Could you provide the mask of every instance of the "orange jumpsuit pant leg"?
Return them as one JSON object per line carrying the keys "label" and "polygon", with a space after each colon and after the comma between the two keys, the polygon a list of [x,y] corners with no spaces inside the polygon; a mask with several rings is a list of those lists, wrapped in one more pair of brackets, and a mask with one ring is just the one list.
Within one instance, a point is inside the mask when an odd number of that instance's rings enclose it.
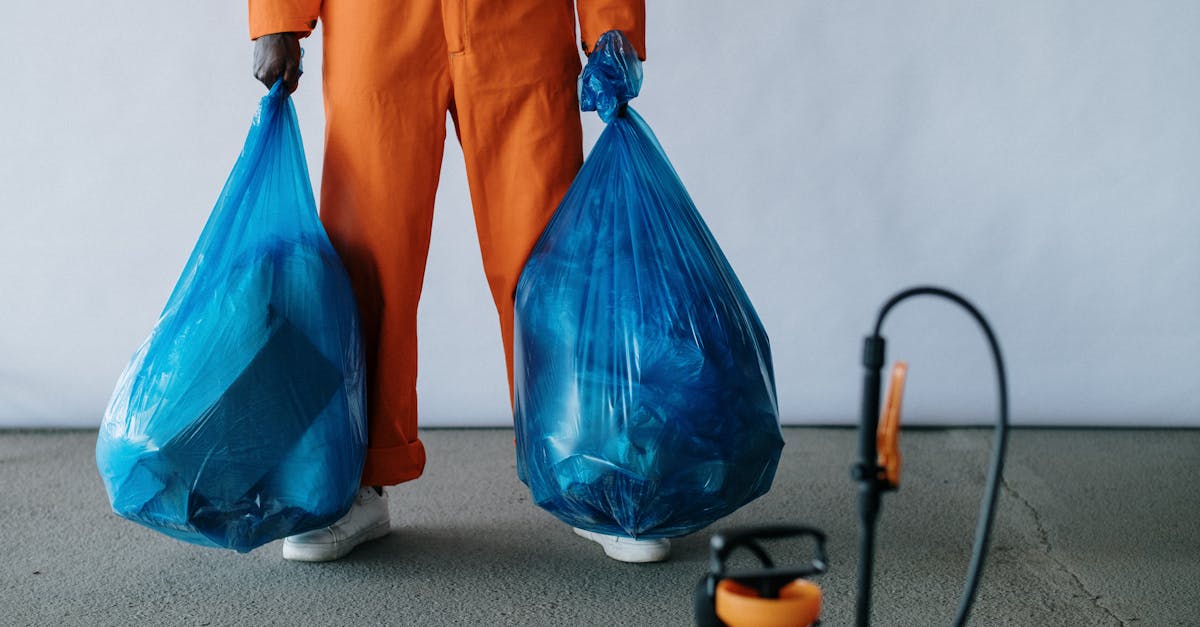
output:
{"label": "orange jumpsuit pant leg", "polygon": [[575,41],[575,17],[572,2],[560,0],[519,0],[467,2],[443,1],[453,87],[452,112],[464,154],[485,273],[498,312],[511,392],[513,353],[513,298],[518,278],[533,247],[581,165],[583,156],[581,123],[577,95],[577,80],[581,67]]}
{"label": "orange jumpsuit pant leg", "polygon": [[366,352],[368,423],[368,450],[362,485],[391,485],[417,478],[423,471],[426,451],[417,436],[417,311],[428,250],[436,189],[441,166],[451,88],[440,5],[434,0],[396,2],[385,0],[326,0],[321,8],[324,44],[323,80],[326,116],[326,141],[320,215],[332,241],[347,268],[357,299]]}

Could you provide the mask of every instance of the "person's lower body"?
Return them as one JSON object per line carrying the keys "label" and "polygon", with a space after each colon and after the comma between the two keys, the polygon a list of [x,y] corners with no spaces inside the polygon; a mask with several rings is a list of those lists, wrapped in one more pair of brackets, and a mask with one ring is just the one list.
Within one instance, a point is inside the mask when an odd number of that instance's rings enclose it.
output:
{"label": "person's lower body", "polygon": [[[349,274],[357,299],[366,353],[369,446],[362,478],[363,486],[391,486],[417,478],[423,472],[426,451],[417,436],[417,308],[423,280],[446,131],[446,114],[451,114],[464,155],[485,272],[498,314],[512,393],[513,293],[527,257],[582,163],[582,135],[576,88],[580,67],[572,3],[559,0],[508,0],[500,2],[326,0],[322,6],[326,140],[321,196],[321,219]],[[361,501],[357,501],[348,516],[351,538],[369,538],[387,511],[376,508],[355,519]],[[325,553],[339,557],[347,543],[340,541]]]}

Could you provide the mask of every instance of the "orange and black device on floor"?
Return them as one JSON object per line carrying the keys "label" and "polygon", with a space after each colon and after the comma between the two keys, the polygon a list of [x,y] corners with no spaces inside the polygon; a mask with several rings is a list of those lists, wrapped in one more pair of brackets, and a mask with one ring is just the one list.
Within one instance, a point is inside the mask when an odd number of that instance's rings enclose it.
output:
{"label": "orange and black device on floor", "polygon": [[[825,535],[819,530],[802,526],[778,526],[736,530],[715,535],[710,542],[710,572],[699,584],[695,597],[696,624],[701,627],[806,627],[819,624],[823,597],[820,586],[806,578],[826,572]],[[892,490],[899,486],[901,457],[898,446],[901,406],[908,365],[901,361],[893,367],[886,403],[879,419],[876,439],[878,451],[876,466]],[[777,567],[758,541],[810,537],[815,540],[815,556],[810,564],[797,568]],[[731,572],[726,570],[726,560],[738,548],[745,548],[758,558],[762,566],[760,570]]]}
{"label": "orange and black device on floor", "polygon": [[[775,526],[734,530],[714,535],[710,543],[710,571],[698,584],[695,595],[696,624],[702,627],[788,627],[818,624],[822,601],[821,587],[805,578],[824,573],[826,569],[825,535],[819,530],[802,526]],[[815,543],[815,556],[809,564],[799,567],[777,567],[761,545],[759,541],[811,537]],[[762,568],[755,570],[730,571],[725,567],[728,559],[736,549],[745,549],[758,558]]]}
{"label": "orange and black device on floor", "polygon": [[[974,600],[986,555],[1006,453],[1008,422],[1007,380],[998,341],[983,315],[963,297],[942,288],[925,286],[906,289],[889,299],[880,310],[873,333],[865,338],[862,359],[864,370],[859,436],[859,460],[852,468],[852,478],[859,483],[859,557],[856,626],[866,627],[870,624],[875,535],[883,493],[896,490],[900,481],[901,458],[898,443],[903,392],[908,365],[900,361],[893,367],[889,389],[881,408],[882,371],[885,361],[886,342],[880,333],[887,314],[898,304],[912,297],[927,295],[944,298],[962,307],[977,321],[989,343],[997,375],[999,405],[991,463],[966,581],[953,625],[965,625]],[[700,582],[695,595],[695,623],[702,627],[805,627],[819,624],[822,600],[821,588],[804,578],[826,572],[825,535],[809,526],[744,528],[712,537],[709,574]],[[758,541],[810,535],[817,541],[816,558],[807,566],[796,568],[776,567]],[[757,571],[727,572],[724,564],[732,551],[743,546],[757,557],[763,566]]]}
{"label": "orange and black device on floor", "polygon": [[900,458],[897,443],[901,390],[907,367],[899,363],[892,375],[893,386],[881,416],[880,405],[881,372],[885,362],[886,343],[881,333],[884,322],[890,312],[902,302],[914,297],[933,296],[955,303],[976,321],[988,342],[997,378],[998,407],[990,468],[984,492],[969,566],[953,625],[965,625],[975,598],[987,552],[1002,476],[1007,444],[1008,422],[1007,378],[999,343],[989,323],[975,306],[957,293],[935,286],[917,286],[899,292],[886,301],[879,311],[872,335],[865,337],[862,358],[864,371],[859,440],[859,462],[852,467],[852,476],[859,484],[859,546],[858,591],[856,601],[856,626],[866,627],[870,624],[872,584],[875,546],[875,532],[883,493],[898,488]]}

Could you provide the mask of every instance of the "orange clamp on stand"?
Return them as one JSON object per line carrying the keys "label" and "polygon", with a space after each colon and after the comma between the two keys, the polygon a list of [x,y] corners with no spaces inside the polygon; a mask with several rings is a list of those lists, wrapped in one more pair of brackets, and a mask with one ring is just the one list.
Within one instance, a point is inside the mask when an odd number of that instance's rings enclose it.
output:
{"label": "orange clamp on stand", "polygon": [[907,363],[902,361],[893,366],[884,408],[881,414],[877,432],[877,462],[882,472],[882,478],[886,489],[896,490],[899,486],[902,459],[898,445],[902,401],[907,372]]}

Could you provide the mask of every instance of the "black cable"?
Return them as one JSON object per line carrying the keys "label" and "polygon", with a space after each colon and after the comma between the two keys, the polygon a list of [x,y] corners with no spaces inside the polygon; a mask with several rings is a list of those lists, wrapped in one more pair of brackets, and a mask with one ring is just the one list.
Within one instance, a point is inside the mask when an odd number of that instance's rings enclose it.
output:
{"label": "black cable", "polygon": [[869,624],[871,578],[873,569],[874,534],[881,492],[885,488],[879,474],[875,441],[879,411],[880,370],[884,360],[884,340],[880,334],[884,320],[893,308],[908,298],[925,295],[944,297],[964,308],[982,328],[992,353],[998,381],[998,415],[992,449],[992,461],[985,493],[981,503],[980,514],[968,573],[954,623],[956,627],[965,625],[975,599],[994,520],[995,507],[999,494],[1007,445],[1009,420],[1008,409],[1007,379],[999,343],[984,316],[966,299],[946,289],[930,286],[918,286],[900,292],[887,301],[879,312],[873,336],[867,338],[864,353],[864,364],[867,368],[863,396],[863,423],[860,444],[861,463],[855,469],[856,478],[863,482],[860,494],[860,512],[863,518],[860,533],[858,624],[863,627]]}

